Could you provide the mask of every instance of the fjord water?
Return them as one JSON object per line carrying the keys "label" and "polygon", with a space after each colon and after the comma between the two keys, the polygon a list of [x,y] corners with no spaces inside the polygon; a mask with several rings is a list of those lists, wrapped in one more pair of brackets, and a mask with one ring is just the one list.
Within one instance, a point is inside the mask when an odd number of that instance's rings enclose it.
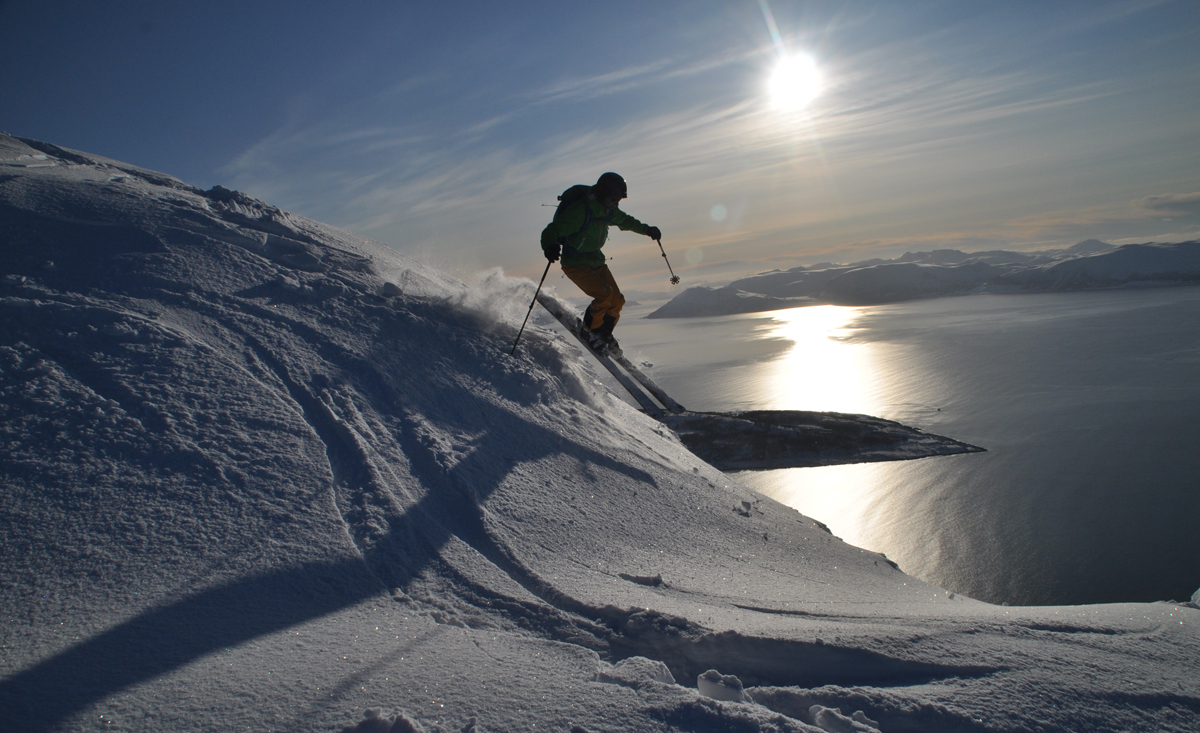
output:
{"label": "fjord water", "polygon": [[652,357],[654,377],[681,403],[694,410],[797,409],[872,414],[987,448],[985,453],[897,462],[739,473],[739,481],[826,523],[836,535],[859,546],[885,553],[906,571],[954,591],[997,604],[1062,604],[1187,599],[1200,585],[1200,287],[1175,287],[1079,293],[965,296],[870,307],[823,306],[714,318],[647,320],[631,311],[620,326],[627,353]]}

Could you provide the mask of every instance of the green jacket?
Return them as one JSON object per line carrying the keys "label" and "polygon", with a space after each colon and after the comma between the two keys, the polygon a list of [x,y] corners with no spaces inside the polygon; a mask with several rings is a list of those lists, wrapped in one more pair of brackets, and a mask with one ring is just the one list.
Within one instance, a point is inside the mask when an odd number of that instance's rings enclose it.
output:
{"label": "green jacket", "polygon": [[541,246],[546,253],[550,252],[556,242],[562,246],[561,262],[565,266],[582,266],[601,267],[606,259],[600,250],[605,245],[609,226],[649,236],[651,227],[616,208],[609,210],[596,200],[593,194],[589,192],[573,201],[566,207],[556,212],[555,218],[541,233]]}

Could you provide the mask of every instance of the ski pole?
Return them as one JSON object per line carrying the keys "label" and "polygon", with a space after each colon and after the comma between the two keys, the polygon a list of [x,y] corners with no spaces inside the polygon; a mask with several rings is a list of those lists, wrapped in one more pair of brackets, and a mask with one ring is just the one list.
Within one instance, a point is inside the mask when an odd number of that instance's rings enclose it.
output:
{"label": "ski pole", "polygon": [[667,265],[671,275],[670,282],[672,285],[680,283],[680,278],[674,273],[661,242],[661,238],[660,240],[655,240],[658,244],[663,257]]}
{"label": "ski pole", "polygon": [[548,261],[546,268],[536,289],[534,297],[530,305],[515,342],[510,352],[510,356],[515,355],[515,350],[523,333],[524,328],[532,311],[538,295],[550,268],[552,262]]}

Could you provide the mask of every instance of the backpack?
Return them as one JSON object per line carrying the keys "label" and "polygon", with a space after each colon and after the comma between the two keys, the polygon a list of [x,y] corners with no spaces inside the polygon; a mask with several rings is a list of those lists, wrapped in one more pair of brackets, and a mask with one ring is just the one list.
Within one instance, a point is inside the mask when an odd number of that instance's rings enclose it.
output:
{"label": "backpack", "polygon": [[558,203],[554,216],[554,220],[557,220],[560,212],[564,210],[577,200],[587,195],[593,187],[585,184],[578,184],[570,187],[557,197]]}
{"label": "backpack", "polygon": [[[553,217],[553,221],[558,221],[562,212],[575,202],[591,193],[592,186],[584,184],[577,184],[564,191],[558,198],[559,203]],[[561,236],[560,240],[564,241],[568,238],[577,235],[587,227],[591,219],[591,208],[585,206],[585,216],[583,224],[580,228],[571,234]]]}

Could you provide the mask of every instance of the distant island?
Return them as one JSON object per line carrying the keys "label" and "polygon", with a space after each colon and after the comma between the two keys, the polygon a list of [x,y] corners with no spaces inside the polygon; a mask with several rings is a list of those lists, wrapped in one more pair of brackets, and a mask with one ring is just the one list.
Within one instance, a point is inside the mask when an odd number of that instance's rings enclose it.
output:
{"label": "distant island", "polygon": [[816,304],[871,305],[975,293],[1009,293],[1070,291],[1163,284],[1200,283],[1200,241],[1114,245],[1090,238],[1068,248],[1030,252],[994,250],[970,253],[955,250],[909,253],[892,260],[874,259],[846,265],[827,263],[766,272],[734,281],[722,287],[696,286],[688,289],[645,317],[650,318],[704,317],[773,310]]}

